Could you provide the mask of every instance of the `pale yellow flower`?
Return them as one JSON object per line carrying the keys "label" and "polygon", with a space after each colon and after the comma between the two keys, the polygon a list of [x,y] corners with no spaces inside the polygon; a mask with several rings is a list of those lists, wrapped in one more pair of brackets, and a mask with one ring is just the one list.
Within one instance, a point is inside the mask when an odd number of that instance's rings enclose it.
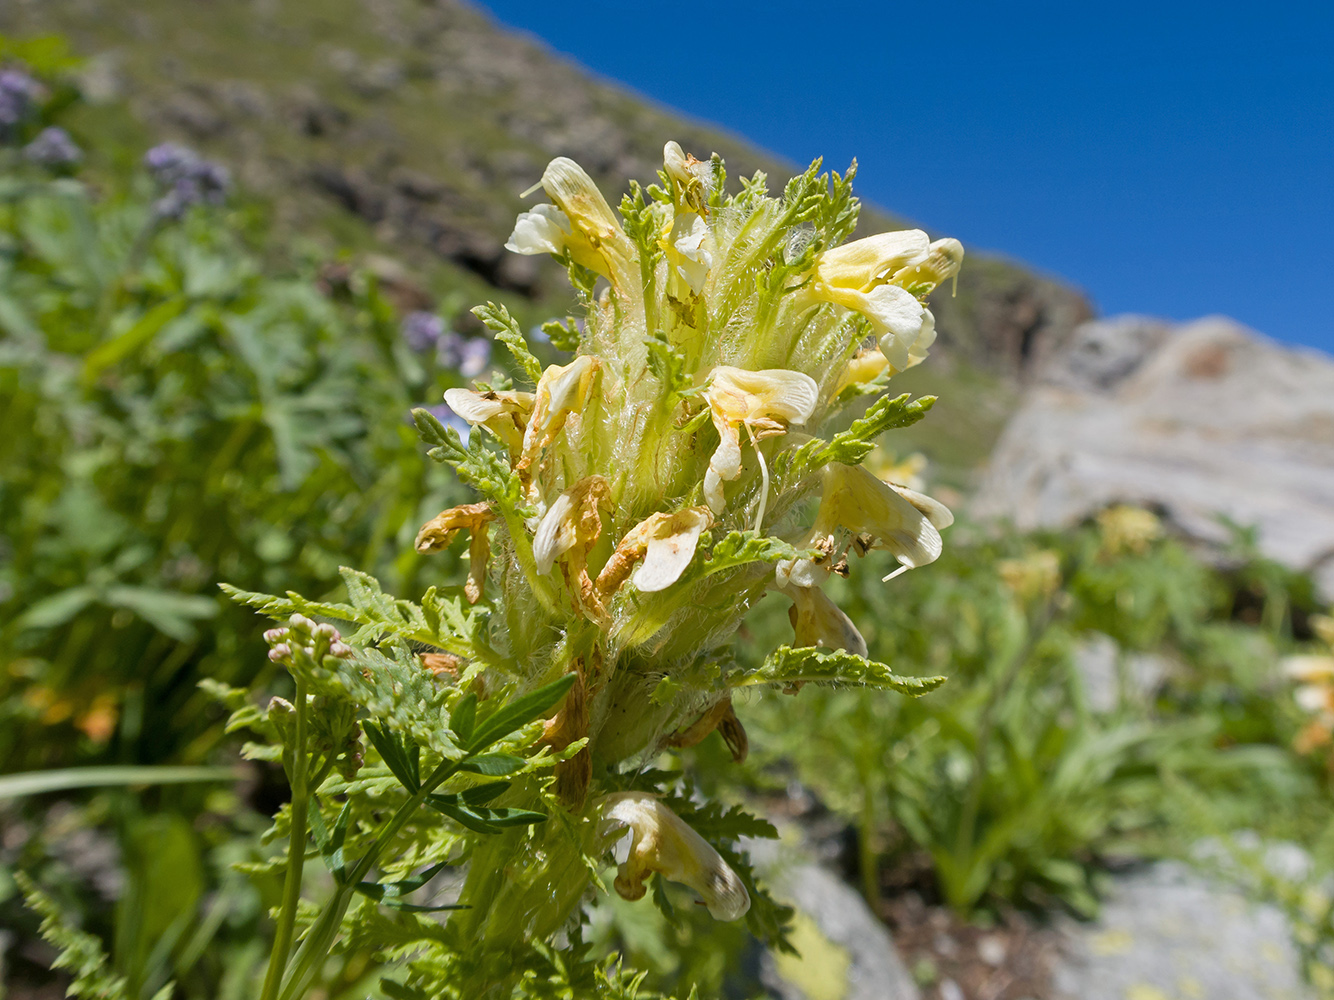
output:
{"label": "pale yellow flower", "polygon": [[1151,511],[1129,505],[1117,505],[1098,513],[1097,520],[1102,536],[1102,547],[1105,552],[1115,555],[1125,551],[1140,554],[1147,550],[1150,544],[1164,534],[1161,521]]}
{"label": "pale yellow flower", "polygon": [[534,394],[518,391],[488,391],[483,393],[463,388],[452,388],[445,392],[444,399],[453,412],[473,426],[483,426],[505,444],[514,458],[521,453],[523,437],[534,403]]}
{"label": "pale yellow flower", "polygon": [[664,590],[677,581],[693,559],[700,535],[714,521],[708,507],[693,507],[672,513],[661,512],[653,514],[626,533],[598,577],[596,584],[599,593],[605,596],[615,592],[634,568],[632,583],[639,591],[647,593]]}
{"label": "pale yellow flower", "polygon": [[627,279],[634,277],[634,248],[608,203],[587,173],[576,163],[563,156],[550,161],[539,184],[555,204],[538,206],[520,215],[506,248],[519,254],[565,253],[576,263],[608,278],[619,288],[627,285]]}
{"label": "pale yellow flower", "polygon": [[[840,305],[865,315],[880,338],[881,350],[893,368],[900,372],[911,366],[914,351],[924,358],[925,349],[934,338],[934,320],[928,321],[926,312],[916,296],[894,282],[895,275],[928,259],[931,248],[929,237],[919,229],[879,234],[826,250],[817,257],[809,293],[814,298]],[[920,348],[916,346],[925,329],[929,341]]]}
{"label": "pale yellow flower", "polygon": [[599,359],[590,355],[581,355],[565,366],[552,365],[545,370],[536,388],[530,417],[525,428],[520,459],[515,468],[525,471],[542,451],[549,445],[564,426],[570,414],[582,410],[587,400],[592,381],[600,367]]}
{"label": "pale yellow flower", "polygon": [[614,886],[619,895],[628,900],[638,900],[646,894],[645,879],[654,873],[694,889],[701,897],[710,914],[718,920],[737,920],[750,908],[749,896],[742,881],[715,849],[655,796],[640,792],[623,792],[606,796],[602,801],[602,834],[609,838],[624,830],[629,830],[630,842],[627,860],[619,866]]}
{"label": "pale yellow flower", "polygon": [[[803,425],[812,415],[818,401],[818,386],[812,378],[804,373],[781,369],[752,371],[726,366],[713,368],[704,395],[709,404],[713,422],[721,440],[710,460],[703,487],[706,500],[714,513],[721,513],[725,506],[722,482],[737,479],[742,471],[740,428],[745,428],[753,446],[765,438],[785,433],[789,425]],[[761,526],[766,505],[769,482],[767,464],[756,446],[762,474],[762,491],[756,521],[756,531]]]}
{"label": "pale yellow flower", "polygon": [[1006,587],[1022,600],[1050,597],[1061,584],[1060,556],[1053,550],[1038,550],[1021,558],[1001,560],[997,563],[997,571]]}
{"label": "pale yellow flower", "polygon": [[882,482],[861,466],[830,463],[823,472],[824,489],[813,532],[813,539],[828,538],[841,527],[859,538],[859,547],[864,549],[881,548],[889,550],[905,568],[914,568],[935,561],[943,550],[940,530],[953,524],[953,515],[944,505],[914,490]]}

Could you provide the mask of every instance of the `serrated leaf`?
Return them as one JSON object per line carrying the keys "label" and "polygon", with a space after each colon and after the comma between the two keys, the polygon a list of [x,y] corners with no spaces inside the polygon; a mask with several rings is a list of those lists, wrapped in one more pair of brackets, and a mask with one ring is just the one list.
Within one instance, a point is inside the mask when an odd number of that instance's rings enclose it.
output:
{"label": "serrated leaf", "polygon": [[569,691],[578,676],[573,672],[512,701],[477,724],[476,732],[466,748],[471,753],[477,753],[547,712]]}
{"label": "serrated leaf", "polygon": [[707,559],[700,564],[699,578],[705,577],[755,562],[774,563],[787,559],[794,559],[813,556],[812,552],[798,548],[783,540],[772,536],[757,535],[753,532],[733,531],[712,546]]}
{"label": "serrated leaf", "polygon": [[796,449],[780,454],[775,461],[775,478],[786,488],[801,481],[812,472],[831,462],[858,466],[874,448],[878,437],[886,431],[910,426],[923,418],[935,403],[936,397],[926,396],[913,400],[908,392],[896,397],[882,397],[871,405],[863,416],[852,423],[848,429],[835,435],[831,441],[812,439]]}
{"label": "serrated leaf", "polygon": [[859,685],[894,690],[910,696],[918,696],[936,689],[947,680],[944,676],[916,677],[896,675],[887,665],[844,651],[810,647],[794,648],[783,645],[769,655],[762,666],[751,672],[734,675],[728,680],[731,688],[768,684],[788,685],[806,683]]}
{"label": "serrated leaf", "polygon": [[542,369],[541,364],[531,352],[517,323],[504,306],[489,302],[471,309],[474,315],[493,331],[496,340],[504,344],[532,383],[536,384],[541,379]]}
{"label": "serrated leaf", "polygon": [[564,321],[552,320],[543,323],[541,327],[542,332],[547,336],[552,346],[558,350],[569,352],[577,351],[581,338],[581,333],[576,320],[572,317],[567,316]]}
{"label": "serrated leaf", "polygon": [[453,466],[460,479],[506,510],[513,510],[520,497],[519,479],[510,467],[508,459],[484,444],[483,435],[473,434],[466,446],[455,429],[444,425],[430,412],[420,407],[411,411],[421,439],[429,445],[428,456],[436,461]]}

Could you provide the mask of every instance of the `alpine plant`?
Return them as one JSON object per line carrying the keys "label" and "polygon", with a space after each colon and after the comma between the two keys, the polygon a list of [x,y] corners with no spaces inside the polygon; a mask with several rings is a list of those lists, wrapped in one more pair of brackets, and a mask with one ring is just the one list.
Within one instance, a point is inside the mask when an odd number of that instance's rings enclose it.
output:
{"label": "alpine plant", "polygon": [[[819,160],[772,198],[760,173],[729,194],[721,159],[697,160],[669,141],[657,185],[631,188],[615,211],[579,164],[562,156],[549,163],[538,185],[548,200],[520,214],[506,248],[519,254],[549,254],[567,269],[583,316],[545,325],[544,337],[570,360],[543,368],[506,309],[489,304],[474,311],[513,356],[517,378],[448,390],[447,409],[469,426],[465,436],[424,408],[413,413],[431,458],[451,465],[477,499],[433,516],[415,538],[418,553],[467,552],[467,581],[431,589],[416,603],[388,598],[371,578],[345,570],[350,604],[235,593],[287,625],[269,632],[273,658],[294,674],[297,698],[239,710],[237,720],[265,733],[290,774],[295,797],[274,828],[290,846],[273,865],[287,887],[265,996],[300,997],[318,978],[327,954],[397,912],[388,956],[404,961],[394,987],[406,995],[506,995],[534,977],[573,976],[585,906],[603,891],[638,900],[665,879],[689,887],[716,920],[748,919],[756,934],[781,942],[783,911],[759,888],[735,841],[773,828],[672,786],[673,774],[648,768],[662,753],[696,744],[716,730],[738,762],[748,752],[740,691],[773,687],[795,694],[806,682],[874,686],[920,695],[944,679],[900,677],[870,659],[857,625],[828,598],[823,585],[872,549],[889,550],[903,571],[935,561],[953,515],[941,504],[903,484],[881,480],[861,465],[883,432],[918,421],[935,400],[886,392],[892,376],[924,360],[936,334],[926,296],[958,273],[964,249],[911,229],[849,240],[859,218],[852,174],[821,173]],[[790,600],[793,639],[755,667],[739,666],[729,646],[747,610],[770,590]],[[334,876],[334,897],[316,909],[298,906],[308,836]],[[402,899],[446,868],[458,868],[461,886],[443,907]],[[558,936],[572,957],[553,964],[548,944]],[[622,974],[599,966],[600,983]]]}

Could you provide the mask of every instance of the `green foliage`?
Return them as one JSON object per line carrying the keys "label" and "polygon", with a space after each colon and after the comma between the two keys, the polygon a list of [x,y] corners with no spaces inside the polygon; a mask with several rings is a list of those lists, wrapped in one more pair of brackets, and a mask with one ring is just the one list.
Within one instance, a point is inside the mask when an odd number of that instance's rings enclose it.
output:
{"label": "green foliage", "polygon": [[[1188,843],[1202,828],[1181,811],[1182,787],[1229,807],[1226,823],[1292,836],[1301,815],[1330,809],[1284,747],[1296,729],[1290,713],[1273,696],[1274,646],[1261,635],[1223,620],[1234,605],[1227,577],[1191,558],[1175,541],[1157,541],[1137,551],[1110,551],[1102,531],[1090,528],[1032,541],[1055,555],[1061,576],[1057,592],[1020,598],[1003,583],[995,567],[1024,552],[1018,539],[970,540],[957,532],[934,571],[899,577],[888,602],[883,585],[868,582],[839,601],[866,629],[873,655],[916,675],[948,667],[951,682],[923,698],[905,700],[810,688],[791,701],[767,702],[753,712],[752,747],[760,764],[791,760],[802,780],[859,829],[865,890],[878,895],[878,872],[924,852],[934,867],[934,888],[961,911],[1003,902],[1042,907],[1057,901],[1085,914],[1096,908],[1098,860],[1108,854],[1158,852],[1177,835]],[[1179,665],[1152,689],[1137,690],[1129,672],[1092,706],[1088,677],[1078,667],[1089,636],[1109,636],[1122,660],[1148,648],[1164,653]],[[1291,576],[1274,590],[1300,603],[1303,583]],[[751,673],[767,669],[752,656],[741,659]]]}
{"label": "green foliage", "polygon": [[859,686],[894,690],[902,694],[918,696],[934,690],[946,681],[945,676],[923,677],[906,677],[895,675],[888,666],[842,650],[826,650],[815,647],[794,648],[782,646],[772,652],[757,670],[742,673],[728,682],[734,687],[775,684],[796,689],[807,683]]}
{"label": "green foliage", "polygon": [[25,873],[19,871],[15,876],[30,907],[42,917],[41,932],[44,938],[60,951],[51,967],[68,971],[74,977],[67,995],[90,1000],[129,1000],[125,978],[112,973],[108,968],[109,959],[99,938],[69,925],[67,917],[50,897],[40,891]]}
{"label": "green foliage", "polygon": [[496,339],[505,345],[531,383],[535,384],[541,378],[542,368],[540,363],[532,354],[517,322],[503,305],[488,302],[484,305],[475,307],[472,311],[495,335]]}

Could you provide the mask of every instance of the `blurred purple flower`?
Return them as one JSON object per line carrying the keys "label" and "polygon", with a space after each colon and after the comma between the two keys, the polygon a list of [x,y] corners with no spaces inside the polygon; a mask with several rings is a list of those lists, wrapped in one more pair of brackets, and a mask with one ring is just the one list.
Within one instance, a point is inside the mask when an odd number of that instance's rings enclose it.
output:
{"label": "blurred purple flower", "polygon": [[83,155],[81,150],[64,129],[53,126],[42,130],[23,150],[24,156],[29,160],[42,166],[51,167],[70,166],[79,162]]}
{"label": "blurred purple flower", "polygon": [[437,346],[445,332],[444,321],[436,314],[426,311],[413,311],[405,317],[401,325],[401,334],[408,345],[414,352],[423,353]]}
{"label": "blurred purple flower", "polygon": [[169,185],[188,176],[201,162],[198,156],[193,150],[175,143],[167,142],[154,147],[145,154],[143,162],[145,166],[160,183]]}
{"label": "blurred purple flower", "polygon": [[27,116],[40,89],[38,84],[31,76],[17,69],[0,70],[0,127],[10,127],[18,124]]}
{"label": "blurred purple flower", "polygon": [[490,362],[492,351],[492,344],[490,340],[483,338],[472,338],[463,340],[459,348],[460,361],[457,367],[460,374],[469,379],[474,378],[486,370]]}
{"label": "blurred purple flower", "polygon": [[473,378],[482,373],[490,363],[492,348],[491,341],[484,338],[467,338],[454,331],[449,331],[440,338],[438,349],[438,359],[443,366],[456,370],[466,378]]}
{"label": "blurred purple flower", "polygon": [[230,184],[230,175],[225,167],[200,157],[192,149],[173,143],[163,143],[149,150],[144,157],[144,164],[158,182],[169,189],[154,205],[154,213],[161,218],[172,219],[181,217],[191,206],[202,203],[221,204]]}

